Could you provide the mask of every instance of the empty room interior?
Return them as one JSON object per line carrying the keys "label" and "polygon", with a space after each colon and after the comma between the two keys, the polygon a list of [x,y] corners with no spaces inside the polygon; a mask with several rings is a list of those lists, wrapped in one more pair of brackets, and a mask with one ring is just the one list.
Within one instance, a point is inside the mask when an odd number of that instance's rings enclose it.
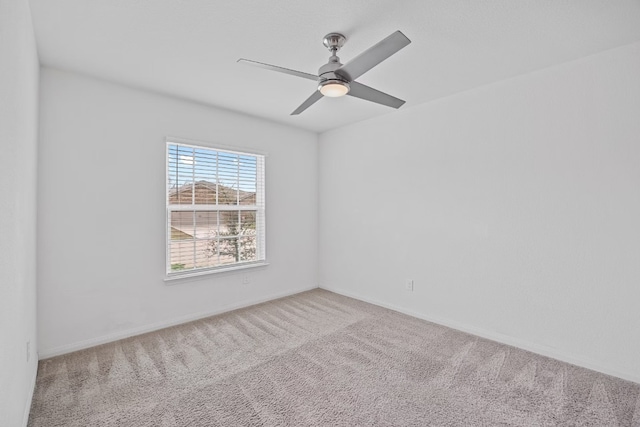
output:
{"label": "empty room interior", "polygon": [[0,0],[0,427],[109,426],[640,426],[640,0],[339,1]]}

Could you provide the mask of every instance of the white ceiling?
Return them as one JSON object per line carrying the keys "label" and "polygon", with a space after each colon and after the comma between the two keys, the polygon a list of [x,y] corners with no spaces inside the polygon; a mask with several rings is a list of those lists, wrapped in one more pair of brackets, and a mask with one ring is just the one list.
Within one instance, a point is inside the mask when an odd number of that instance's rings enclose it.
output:
{"label": "white ceiling", "polygon": [[315,90],[315,82],[236,63],[238,58],[245,58],[312,73],[327,61],[329,53],[321,42],[327,32],[342,32],[348,39],[339,55],[344,63],[395,31],[400,30],[413,41],[410,45],[358,79],[362,83],[406,100],[403,109],[438,98],[640,40],[640,0],[341,0],[312,1],[308,0],[30,0],[40,59],[43,65],[76,71],[132,86],[172,95],[319,132],[383,114],[392,114],[395,110],[355,98],[322,99],[299,116],[290,116],[291,112]]}

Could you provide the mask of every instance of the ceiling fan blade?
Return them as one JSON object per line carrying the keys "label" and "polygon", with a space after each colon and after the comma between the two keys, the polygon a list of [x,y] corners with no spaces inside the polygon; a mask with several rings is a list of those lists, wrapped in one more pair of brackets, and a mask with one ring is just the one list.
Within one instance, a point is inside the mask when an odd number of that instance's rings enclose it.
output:
{"label": "ceiling fan blade", "polygon": [[394,54],[412,42],[400,31],[396,31],[387,37],[359,55],[334,72],[350,81],[355,80],[369,70]]}
{"label": "ceiling fan blade", "polygon": [[348,95],[387,106],[397,109],[405,103],[405,101],[382,92],[365,85],[355,82],[350,82],[350,90]]}
{"label": "ceiling fan blade", "polygon": [[299,106],[296,110],[291,113],[291,115],[298,115],[316,102],[323,97],[322,93],[320,93],[317,89],[312,95]]}
{"label": "ceiling fan blade", "polygon": [[318,76],[311,74],[289,69],[260,62],[244,59],[240,58],[237,62],[255,66],[266,69],[283,73],[304,78],[315,81],[318,81]]}

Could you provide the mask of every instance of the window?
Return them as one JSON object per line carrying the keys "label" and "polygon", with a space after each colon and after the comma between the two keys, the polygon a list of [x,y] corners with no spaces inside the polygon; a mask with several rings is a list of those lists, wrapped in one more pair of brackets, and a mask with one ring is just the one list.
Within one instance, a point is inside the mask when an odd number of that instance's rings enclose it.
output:
{"label": "window", "polygon": [[211,148],[167,141],[167,276],[176,276],[210,270],[218,270],[264,263],[265,258],[264,155],[259,155]]}

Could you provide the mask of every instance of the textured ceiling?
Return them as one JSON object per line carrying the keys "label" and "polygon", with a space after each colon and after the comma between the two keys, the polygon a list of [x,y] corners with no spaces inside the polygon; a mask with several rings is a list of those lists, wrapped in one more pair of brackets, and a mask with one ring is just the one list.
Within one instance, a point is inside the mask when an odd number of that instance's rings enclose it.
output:
{"label": "textured ceiling", "polygon": [[451,94],[564,62],[640,40],[640,0],[436,0],[349,0],[345,1],[273,0],[268,1],[246,0],[30,0],[40,58],[43,65],[76,71],[132,86],[172,95],[319,132],[383,114],[393,114],[395,110],[351,97],[321,100],[299,116],[288,115],[315,90],[315,82],[236,63],[240,57],[313,73],[328,60],[328,52],[322,44],[322,36],[331,31],[343,32],[349,40],[339,54],[343,64],[396,30],[401,30],[413,43],[357,80],[407,101],[403,109]]}

